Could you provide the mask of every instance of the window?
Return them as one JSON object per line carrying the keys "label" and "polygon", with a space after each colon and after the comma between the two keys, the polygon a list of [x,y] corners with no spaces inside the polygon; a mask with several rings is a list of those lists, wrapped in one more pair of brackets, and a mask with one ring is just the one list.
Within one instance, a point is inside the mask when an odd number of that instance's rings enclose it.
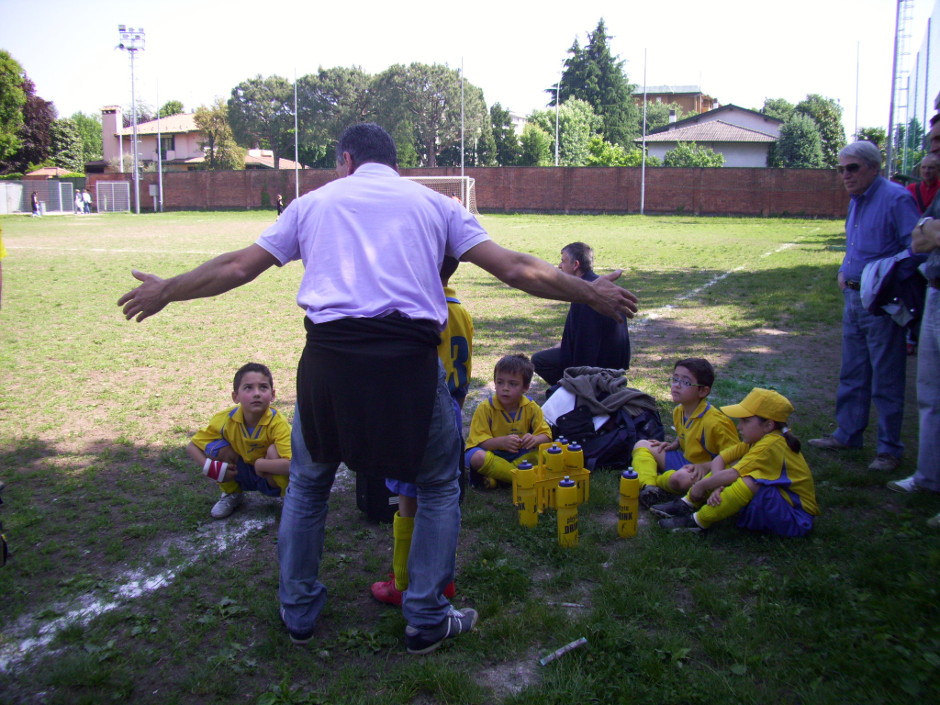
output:
{"label": "window", "polygon": [[175,151],[175,135],[170,135],[168,136],[161,136],[160,141],[160,153],[161,159],[167,159],[167,151]]}

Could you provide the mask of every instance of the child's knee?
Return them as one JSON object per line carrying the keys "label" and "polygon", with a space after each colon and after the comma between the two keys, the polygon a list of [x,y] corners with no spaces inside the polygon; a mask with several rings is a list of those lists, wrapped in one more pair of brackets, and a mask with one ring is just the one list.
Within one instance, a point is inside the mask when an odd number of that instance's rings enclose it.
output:
{"label": "child's knee", "polygon": [[675,493],[680,494],[684,494],[693,486],[692,475],[688,470],[676,470],[668,479],[668,483],[671,490]]}
{"label": "child's knee", "polygon": [[645,439],[637,440],[634,446],[634,451],[640,448],[644,448],[651,451],[651,445],[650,441]]}
{"label": "child's knee", "polygon": [[469,465],[474,470],[479,470],[485,463],[486,455],[486,451],[482,449],[476,449],[469,454]]}

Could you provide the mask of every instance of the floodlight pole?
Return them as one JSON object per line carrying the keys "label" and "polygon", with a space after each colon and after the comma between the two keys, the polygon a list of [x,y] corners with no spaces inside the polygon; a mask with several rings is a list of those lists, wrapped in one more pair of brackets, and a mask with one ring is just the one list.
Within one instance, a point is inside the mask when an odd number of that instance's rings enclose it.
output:
{"label": "floodlight pole", "polygon": [[554,165],[557,167],[559,164],[559,120],[560,98],[560,89],[561,73],[556,84],[556,96],[555,145]]}
{"label": "floodlight pole", "polygon": [[139,51],[143,51],[145,44],[145,34],[142,28],[137,29],[129,28],[124,25],[118,25],[120,43],[117,48],[128,52],[130,56],[132,100],[132,124],[133,142],[132,146],[133,156],[133,173],[135,196],[135,213],[140,215],[140,195],[139,150],[137,126],[137,113],[134,66],[135,55]]}

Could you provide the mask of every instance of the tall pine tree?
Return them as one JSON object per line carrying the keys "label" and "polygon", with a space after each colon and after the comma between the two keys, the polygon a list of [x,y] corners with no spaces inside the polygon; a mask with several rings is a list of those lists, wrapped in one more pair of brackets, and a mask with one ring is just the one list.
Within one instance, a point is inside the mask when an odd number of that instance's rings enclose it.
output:
{"label": "tall pine tree", "polygon": [[[590,104],[603,123],[602,132],[604,139],[610,143],[630,147],[632,139],[638,135],[639,111],[632,96],[635,87],[629,81],[623,70],[623,61],[611,53],[605,24],[602,17],[594,32],[588,32],[588,43],[582,48],[576,39],[568,52],[570,56],[566,59],[559,92],[562,103],[569,98],[578,98]],[[548,105],[555,106],[556,88],[545,89],[552,96]]]}

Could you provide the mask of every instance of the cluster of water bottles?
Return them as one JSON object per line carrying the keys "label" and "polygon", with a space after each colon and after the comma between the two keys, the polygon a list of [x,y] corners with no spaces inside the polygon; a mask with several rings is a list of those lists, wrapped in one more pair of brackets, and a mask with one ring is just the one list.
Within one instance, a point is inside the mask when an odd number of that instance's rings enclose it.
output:
{"label": "cluster of water bottles", "polygon": [[[578,506],[589,499],[590,473],[584,466],[583,453],[579,445],[560,439],[551,443],[542,444],[539,448],[538,464],[534,466],[528,462],[521,463],[513,472],[513,501],[518,510],[520,526],[533,527],[538,524],[538,515],[549,509],[556,510],[558,541],[560,546],[577,546],[579,537],[578,520]],[[617,532],[622,539],[636,535],[639,504],[639,482],[637,474],[630,468],[620,476]]]}

